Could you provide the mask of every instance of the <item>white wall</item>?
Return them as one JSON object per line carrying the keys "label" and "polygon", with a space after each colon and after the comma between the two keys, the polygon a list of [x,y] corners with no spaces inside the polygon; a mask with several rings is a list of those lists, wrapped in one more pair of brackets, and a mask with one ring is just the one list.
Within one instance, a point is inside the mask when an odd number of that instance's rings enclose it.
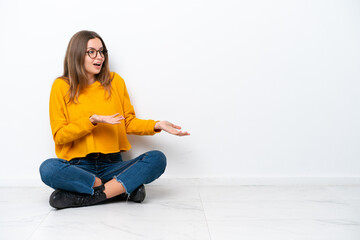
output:
{"label": "white wall", "polygon": [[129,136],[133,149],[124,156],[128,158],[152,149],[162,149],[168,156],[168,167],[164,177],[266,178],[289,177],[360,178],[360,95],[360,2],[355,0],[289,1],[236,1],[196,1],[192,0],[174,1],[159,0],[149,1],[92,1],[0,0],[0,57],[1,82],[0,95],[1,109],[0,113],[1,153],[0,184],[40,184],[38,168],[42,161],[55,156],[48,116],[48,103],[50,88],[54,79],[62,73],[65,50],[72,35],[80,30],[94,30],[103,37],[109,50],[111,70],[120,74],[125,80],[138,117],[173,121],[192,133],[190,137],[180,138],[162,133],[153,137]]}

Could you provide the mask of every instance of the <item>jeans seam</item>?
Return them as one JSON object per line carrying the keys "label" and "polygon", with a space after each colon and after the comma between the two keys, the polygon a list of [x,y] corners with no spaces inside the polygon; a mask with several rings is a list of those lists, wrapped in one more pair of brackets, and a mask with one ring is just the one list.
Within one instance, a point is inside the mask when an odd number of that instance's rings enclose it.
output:
{"label": "jeans seam", "polygon": [[140,159],[140,158],[133,163],[125,169],[120,173],[119,174],[114,176],[115,179],[122,184],[128,194],[130,195],[130,193],[128,193],[127,189],[124,183],[120,180],[118,180],[118,176],[119,176],[126,171],[135,164],[139,161],[143,160],[147,154],[145,153],[143,157]]}
{"label": "jeans seam", "polygon": [[139,161],[144,159],[145,155],[144,153],[144,157],[141,159],[136,160],[136,161],[129,166],[120,173],[116,176],[118,176],[125,172],[127,170]]}

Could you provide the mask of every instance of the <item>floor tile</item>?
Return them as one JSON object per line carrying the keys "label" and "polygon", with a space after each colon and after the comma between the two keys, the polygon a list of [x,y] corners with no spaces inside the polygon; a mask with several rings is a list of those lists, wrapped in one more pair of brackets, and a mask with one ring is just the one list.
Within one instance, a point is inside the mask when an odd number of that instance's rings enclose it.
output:
{"label": "floor tile", "polygon": [[238,186],[234,185],[220,186],[204,186],[172,184],[146,186],[147,196],[144,202],[140,204],[129,202],[118,202],[87,207],[56,210],[49,206],[48,201],[52,189],[47,187],[41,188],[0,188],[0,239],[22,240],[61,239],[138,239],[197,239],[206,240],[241,239],[312,240],[351,240],[360,239],[360,186]]}
{"label": "floor tile", "polygon": [[155,186],[150,185],[146,185],[147,194],[146,201],[149,202],[160,202],[164,201],[168,202],[173,201],[201,201],[199,192],[197,188],[198,187],[192,186],[170,185],[166,187],[162,186],[155,185]]}
{"label": "floor tile", "polygon": [[329,189],[339,198],[345,200],[360,200],[360,186],[356,185],[358,186],[329,186],[328,189]]}
{"label": "floor tile", "polygon": [[33,235],[31,239],[34,240],[48,239],[50,238],[54,240],[59,239],[85,239],[89,240],[94,239],[125,239],[129,240],[136,239],[162,239],[166,240],[171,239],[193,239],[206,240],[210,239],[208,228],[205,220],[194,220],[190,219],[184,220],[176,220],[176,214],[169,218],[160,219],[162,218],[155,215],[154,219],[150,219],[139,212],[131,216],[127,213],[119,216],[121,211],[117,212],[110,209],[101,208],[97,208],[97,211],[91,211],[87,210],[82,212],[78,211],[73,214],[69,212],[64,215],[64,211],[55,211],[50,214]]}
{"label": "floor tile", "polygon": [[278,240],[356,240],[360,239],[360,226],[358,222],[346,221],[335,221],[313,220],[293,220],[285,219],[283,220],[247,220],[225,221],[208,221],[211,237],[212,240],[236,240],[240,239],[253,240],[275,239]]}
{"label": "floor tile", "polygon": [[51,208],[48,204],[48,197],[49,191],[42,188],[0,188],[0,239],[7,239],[18,240],[28,239],[50,212]]}
{"label": "floor tile", "polygon": [[169,202],[144,202],[140,204],[132,202],[118,202],[93,206],[80,208],[72,208],[60,210],[55,210],[51,217],[56,220],[61,219],[65,221],[69,218],[78,220],[79,221],[87,221],[85,220],[99,217],[104,218],[110,218],[116,221],[128,220],[135,221],[140,220],[149,221],[160,220],[164,221],[183,220],[190,220],[205,221],[205,216],[201,202],[177,202],[171,201]]}
{"label": "floor tile", "polygon": [[204,202],[203,205],[207,220],[234,220],[267,219],[306,219],[310,220],[315,219],[343,219],[353,221],[360,221],[360,215],[356,206],[352,205],[347,202],[327,201],[287,201],[283,200],[275,201],[255,201],[247,200],[249,201]]}
{"label": "floor tile", "polygon": [[333,200],[339,198],[337,194],[330,190],[325,186],[199,186],[199,190],[202,201],[226,201],[249,200]]}

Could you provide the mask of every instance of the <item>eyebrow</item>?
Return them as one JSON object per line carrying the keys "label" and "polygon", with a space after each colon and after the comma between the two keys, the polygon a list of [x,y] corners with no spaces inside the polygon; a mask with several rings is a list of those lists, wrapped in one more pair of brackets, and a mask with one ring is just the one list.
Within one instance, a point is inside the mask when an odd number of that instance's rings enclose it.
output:
{"label": "eyebrow", "polygon": [[[98,50],[92,47],[88,47],[87,49],[91,49]],[[100,48],[99,49],[99,50],[104,48],[102,47]]]}

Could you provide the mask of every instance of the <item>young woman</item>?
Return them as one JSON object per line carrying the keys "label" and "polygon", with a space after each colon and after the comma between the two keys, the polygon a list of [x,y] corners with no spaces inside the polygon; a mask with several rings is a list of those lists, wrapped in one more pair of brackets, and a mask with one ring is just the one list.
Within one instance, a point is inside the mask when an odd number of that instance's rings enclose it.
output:
{"label": "young woman", "polygon": [[146,196],[144,185],[157,179],[164,172],[166,165],[166,157],[161,151],[151,151],[129,161],[123,161],[120,152],[131,149],[126,134],[153,135],[163,130],[171,134],[179,136],[189,135],[189,133],[181,131],[181,127],[166,121],[143,120],[136,118],[124,81],[117,73],[110,73],[107,49],[103,40],[97,33],[90,31],[80,31],[73,36],[69,42],[65,58],[63,75],[55,80],[52,87],[50,97],[50,121],[57,158],[48,159],[40,165],[40,174],[43,182],[56,190],[50,196],[50,205],[58,209],[93,205],[110,199],[115,200],[127,199],[136,202],[142,202]]}

